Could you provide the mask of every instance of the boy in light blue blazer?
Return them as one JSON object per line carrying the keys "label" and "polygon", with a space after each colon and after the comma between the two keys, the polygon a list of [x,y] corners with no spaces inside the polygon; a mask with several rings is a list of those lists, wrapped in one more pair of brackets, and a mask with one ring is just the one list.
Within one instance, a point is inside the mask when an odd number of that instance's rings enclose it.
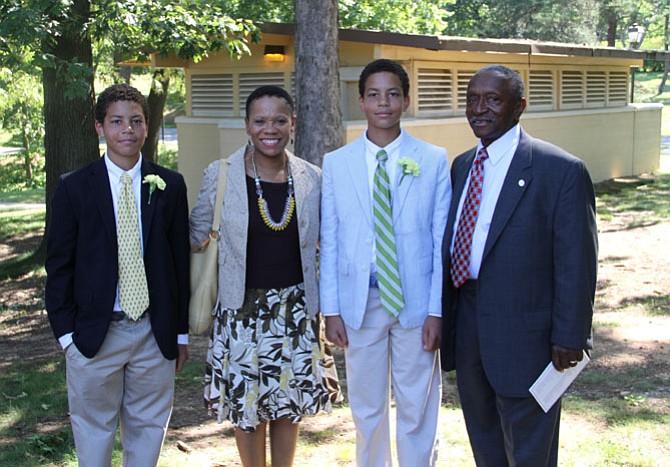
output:
{"label": "boy in light blue blazer", "polygon": [[400,119],[409,104],[409,78],[402,65],[382,58],[365,66],[359,80],[359,104],[368,121],[368,128],[360,138],[325,156],[322,177],[322,216],[320,238],[320,288],[321,310],[326,319],[327,339],[345,349],[349,401],[357,432],[357,465],[366,467],[392,465],[389,412],[392,384],[397,410],[397,456],[400,466],[433,466],[437,458],[437,422],[441,391],[438,350],[440,346],[442,273],[441,247],[451,196],[451,186],[446,151],[409,135],[401,128]]}

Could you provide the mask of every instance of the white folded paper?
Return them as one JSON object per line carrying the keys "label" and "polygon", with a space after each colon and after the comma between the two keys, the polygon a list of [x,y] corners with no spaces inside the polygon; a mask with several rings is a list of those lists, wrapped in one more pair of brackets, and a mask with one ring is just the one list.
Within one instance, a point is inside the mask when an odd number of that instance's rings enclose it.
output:
{"label": "white folded paper", "polygon": [[569,368],[561,372],[556,369],[551,361],[542,373],[532,385],[529,390],[546,414],[562,395],[587,364],[590,359],[585,352],[583,358],[575,367]]}

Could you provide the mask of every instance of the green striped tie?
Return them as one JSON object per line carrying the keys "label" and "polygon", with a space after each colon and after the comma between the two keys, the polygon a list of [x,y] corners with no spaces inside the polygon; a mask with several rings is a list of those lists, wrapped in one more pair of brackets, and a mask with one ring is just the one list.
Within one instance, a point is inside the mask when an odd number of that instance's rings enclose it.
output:
{"label": "green striped tie", "polygon": [[373,205],[374,222],[376,238],[376,253],[377,275],[381,301],[384,308],[393,316],[397,316],[404,306],[404,302],[399,274],[392,217],[389,177],[385,166],[388,156],[385,150],[380,150],[376,155],[378,163],[374,178]]}

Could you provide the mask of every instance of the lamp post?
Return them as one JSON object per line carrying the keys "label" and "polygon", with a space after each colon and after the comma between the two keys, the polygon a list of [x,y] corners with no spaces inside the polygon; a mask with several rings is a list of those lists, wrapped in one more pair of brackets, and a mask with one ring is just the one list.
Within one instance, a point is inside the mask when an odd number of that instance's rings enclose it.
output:
{"label": "lamp post", "polygon": [[628,32],[629,48],[632,49],[639,49],[646,34],[646,29],[642,26],[635,23],[628,28]]}
{"label": "lamp post", "polygon": [[[629,49],[634,50],[639,49],[646,34],[646,29],[642,26],[635,23],[628,28],[628,33]],[[631,81],[630,102],[633,103],[634,101],[634,95],[635,75],[638,67],[631,67]]]}

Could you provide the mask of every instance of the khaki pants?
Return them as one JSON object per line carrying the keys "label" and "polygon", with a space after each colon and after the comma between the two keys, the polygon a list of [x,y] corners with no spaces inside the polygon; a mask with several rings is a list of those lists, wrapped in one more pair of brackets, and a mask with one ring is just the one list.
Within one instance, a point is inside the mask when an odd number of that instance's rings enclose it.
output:
{"label": "khaki pants", "polygon": [[74,344],[66,348],[66,367],[69,407],[78,460],[81,467],[110,467],[115,434],[120,421],[124,466],[141,467],[152,467],[157,464],[171,412],[174,389],[175,361],[165,359],[155,341],[148,316],[136,322],[125,320],[111,322],[106,338],[100,350],[93,358],[89,359],[82,355]]}

